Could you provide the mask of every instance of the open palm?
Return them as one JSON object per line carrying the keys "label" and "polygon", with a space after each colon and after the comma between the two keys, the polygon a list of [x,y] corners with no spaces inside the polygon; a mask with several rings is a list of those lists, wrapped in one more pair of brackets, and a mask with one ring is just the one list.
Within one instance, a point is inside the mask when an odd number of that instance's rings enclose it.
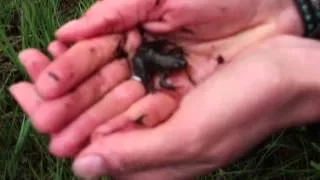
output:
{"label": "open palm", "polygon": [[[98,132],[106,134],[118,127],[122,127],[126,122],[143,117],[143,123],[148,126],[153,126],[168,118],[178,106],[180,101],[194,86],[188,77],[186,71],[195,83],[199,84],[212,74],[218,66],[217,58],[222,55],[227,63],[240,51],[265,36],[265,32],[258,28],[220,41],[208,41],[190,40],[184,37],[178,37],[170,35],[162,35],[183,48],[187,53],[188,69],[170,76],[168,80],[178,88],[174,91],[161,89],[157,93],[145,95],[146,91],[141,83],[131,79],[131,70],[126,61],[116,61],[116,52],[120,43],[125,38],[119,34],[108,35],[81,41],[70,48],[58,43],[50,46],[50,50],[55,58],[53,62],[49,63],[49,59],[36,50],[26,50],[20,54],[21,59],[33,80],[34,84],[24,82],[17,85],[15,96],[22,107],[31,118],[35,127],[39,132],[51,134],[50,151],[57,156],[72,156],[81,149],[96,128],[104,123]],[[141,43],[138,31],[129,31],[127,35],[125,49],[130,52],[134,52]],[[22,96],[27,92],[31,95],[27,97]],[[247,36],[251,33],[250,38],[242,38]]]}

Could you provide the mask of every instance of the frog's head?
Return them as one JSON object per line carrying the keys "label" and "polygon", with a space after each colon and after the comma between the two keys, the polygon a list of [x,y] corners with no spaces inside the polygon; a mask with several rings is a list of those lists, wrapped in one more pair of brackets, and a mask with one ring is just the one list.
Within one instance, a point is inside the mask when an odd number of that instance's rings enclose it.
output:
{"label": "frog's head", "polygon": [[156,63],[159,63],[158,66],[160,68],[163,70],[169,71],[184,70],[187,66],[187,61],[183,58],[179,58],[172,56],[166,56],[164,60],[163,58],[163,61],[159,61]]}

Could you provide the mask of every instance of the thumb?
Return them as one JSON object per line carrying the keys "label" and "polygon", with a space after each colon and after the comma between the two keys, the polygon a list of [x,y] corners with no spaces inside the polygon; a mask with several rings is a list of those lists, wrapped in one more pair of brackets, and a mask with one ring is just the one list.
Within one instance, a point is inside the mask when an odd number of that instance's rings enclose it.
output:
{"label": "thumb", "polygon": [[70,43],[95,36],[100,35],[104,33],[111,33],[129,29],[133,27],[142,21],[146,20],[149,12],[154,8],[157,3],[157,0],[120,0],[116,1],[98,1],[88,9],[84,16],[76,20],[73,20],[67,23],[56,31],[56,38],[61,41]]}
{"label": "thumb", "polygon": [[118,175],[124,173],[131,172],[169,165],[176,162],[180,162],[188,157],[193,157],[187,154],[194,151],[189,148],[195,147],[186,140],[195,139],[193,138],[183,138],[188,136],[187,132],[191,132],[189,128],[176,122],[175,123],[175,117],[164,124],[151,129],[143,129],[127,131],[127,132],[116,133],[106,137],[100,138],[93,142],[80,153],[73,163],[73,172],[78,176],[85,178],[93,178],[97,176],[108,175]]}

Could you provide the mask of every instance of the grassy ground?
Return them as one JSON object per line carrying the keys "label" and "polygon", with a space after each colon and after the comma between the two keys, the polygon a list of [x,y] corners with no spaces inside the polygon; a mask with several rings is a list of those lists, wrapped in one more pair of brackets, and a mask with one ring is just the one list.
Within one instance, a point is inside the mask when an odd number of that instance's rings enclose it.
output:
{"label": "grassy ground", "polygon": [[[70,162],[66,160],[58,160],[48,154],[47,149],[47,138],[39,135],[31,127],[27,118],[12,99],[7,91],[7,87],[13,82],[28,78],[18,62],[17,56],[17,52],[23,48],[32,47],[38,48],[44,50],[47,45],[53,38],[53,34],[54,30],[69,19],[80,15],[94,0],[79,0],[79,2],[72,0],[34,0],[30,1],[12,0],[0,0],[0,114],[0,169],[1,179],[8,180],[22,179],[31,180],[57,180],[76,179],[69,170]],[[199,179],[320,179],[320,163],[320,145],[319,134],[316,129],[304,128],[297,128],[282,132],[273,136],[254,150],[246,157],[226,169],[220,169],[219,171],[207,176],[199,177]]]}

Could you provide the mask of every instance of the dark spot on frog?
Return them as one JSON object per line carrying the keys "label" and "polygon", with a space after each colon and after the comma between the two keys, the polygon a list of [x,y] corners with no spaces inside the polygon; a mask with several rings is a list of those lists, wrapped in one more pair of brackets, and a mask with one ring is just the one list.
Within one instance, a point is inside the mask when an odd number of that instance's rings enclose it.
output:
{"label": "dark spot on frog", "polygon": [[158,6],[160,4],[160,0],[156,0],[155,2],[155,6]]}
{"label": "dark spot on frog", "polygon": [[56,81],[60,81],[60,79],[57,75],[52,72],[48,72],[48,76],[52,78],[52,79]]}

